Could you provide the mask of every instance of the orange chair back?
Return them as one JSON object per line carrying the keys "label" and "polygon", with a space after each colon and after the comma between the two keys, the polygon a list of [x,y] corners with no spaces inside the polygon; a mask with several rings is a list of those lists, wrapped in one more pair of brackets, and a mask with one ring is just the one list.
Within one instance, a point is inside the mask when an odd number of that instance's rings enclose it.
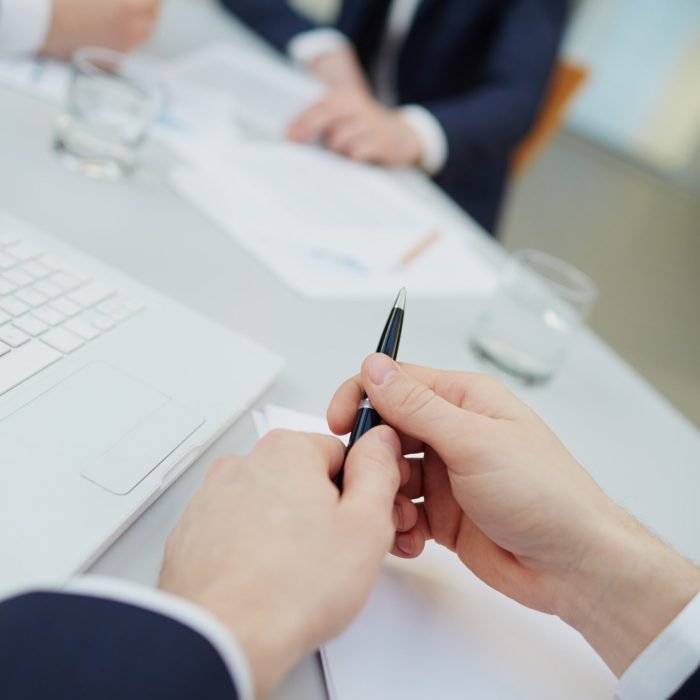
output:
{"label": "orange chair back", "polygon": [[574,97],[588,79],[589,72],[585,67],[560,59],[554,70],[543,106],[532,130],[516,150],[511,166],[511,175],[520,176],[536,159],[559,131],[566,116],[566,112]]}

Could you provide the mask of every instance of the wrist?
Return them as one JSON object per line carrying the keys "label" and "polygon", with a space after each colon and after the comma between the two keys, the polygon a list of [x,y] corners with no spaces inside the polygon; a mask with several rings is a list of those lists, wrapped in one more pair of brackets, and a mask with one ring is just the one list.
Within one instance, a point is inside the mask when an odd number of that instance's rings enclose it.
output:
{"label": "wrist", "polygon": [[235,638],[244,653],[250,669],[256,698],[265,698],[283,678],[310,650],[305,640],[303,622],[294,610],[288,610],[281,606],[276,606],[256,587],[252,596],[245,596],[242,591],[213,585],[206,590],[189,595],[179,594],[209,612],[225,625]]}
{"label": "wrist", "polygon": [[600,528],[594,543],[576,569],[558,583],[562,594],[558,597],[556,612],[563,620],[580,632],[618,677],[671,622],[700,590],[700,571],[691,563],[654,537],[630,516],[619,508]]}

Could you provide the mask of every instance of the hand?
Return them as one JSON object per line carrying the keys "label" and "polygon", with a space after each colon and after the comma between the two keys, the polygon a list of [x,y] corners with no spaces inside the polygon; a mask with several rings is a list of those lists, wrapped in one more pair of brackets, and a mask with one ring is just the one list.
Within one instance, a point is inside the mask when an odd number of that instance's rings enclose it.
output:
{"label": "hand", "polygon": [[369,95],[371,91],[369,84],[353,48],[348,44],[331,51],[322,54],[314,59],[310,64],[311,72],[331,89],[351,89]]}
{"label": "hand", "polygon": [[42,53],[61,59],[67,59],[77,49],[87,45],[91,45],[123,51],[129,51],[144,43],[151,33],[156,23],[161,0],[53,0],[52,20]]}
{"label": "hand", "polygon": [[396,533],[395,522],[410,530],[416,523],[416,507],[405,497],[396,498],[402,468],[404,483],[408,478],[408,466],[404,459],[399,463],[400,443],[395,433],[386,426],[371,431],[357,443],[345,464],[344,492],[341,497],[330,478],[343,464],[345,448],[336,438],[275,431],[261,440],[249,457],[221,459],[214,466],[167,543],[160,584],[163,589],[205,607],[228,626],[242,646],[251,665],[258,694],[265,695],[298,660],[343,630],[365,603]]}
{"label": "hand", "polygon": [[334,432],[343,433],[349,429],[364,390],[384,420],[400,432],[404,454],[423,453],[423,458],[412,460],[410,479],[400,492],[412,499],[423,498],[415,528],[397,536],[394,553],[400,556],[418,556],[429,537],[456,552],[462,561],[487,584],[529,607],[557,614],[580,631],[616,673],[620,674],[700,589],[700,571],[657,540],[606,496],[541,420],[495,379],[474,374],[446,372],[395,363],[384,355],[373,355],[364,363],[361,374],[340,387],[330,406],[327,419]]}
{"label": "hand", "polygon": [[388,166],[410,166],[419,164],[422,154],[422,145],[418,136],[399,111],[385,108],[370,96],[352,89],[333,91],[310,107],[295,120],[288,130],[288,138],[300,142],[322,140],[329,149],[354,160]]}

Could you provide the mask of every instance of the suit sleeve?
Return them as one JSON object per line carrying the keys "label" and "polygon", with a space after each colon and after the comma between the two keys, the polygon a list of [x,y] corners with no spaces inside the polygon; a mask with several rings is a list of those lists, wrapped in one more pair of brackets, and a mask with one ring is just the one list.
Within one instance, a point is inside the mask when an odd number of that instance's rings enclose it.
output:
{"label": "suit sleeve", "polygon": [[485,61],[479,86],[462,95],[421,104],[439,121],[447,138],[448,155],[443,174],[449,177],[450,171],[461,174],[467,170],[476,170],[493,160],[507,157],[528,132],[534,123],[555,62],[565,23],[568,5],[564,0],[512,0],[502,19],[496,40]]}
{"label": "suit sleeve", "polygon": [[216,644],[192,626],[155,609],[118,600],[80,593],[51,591],[24,594],[0,603],[0,698],[71,700],[78,698],[99,698],[103,700],[122,700],[126,698],[167,698],[171,700],[244,700],[245,693],[239,693],[229,668]]}
{"label": "suit sleeve", "polygon": [[318,28],[316,24],[303,17],[289,6],[286,0],[219,0],[229,11],[282,52],[286,53],[290,41],[297,35]]}
{"label": "suit sleeve", "polygon": [[616,700],[689,700],[700,697],[700,592],[640,655],[630,666],[620,678],[616,692]]}

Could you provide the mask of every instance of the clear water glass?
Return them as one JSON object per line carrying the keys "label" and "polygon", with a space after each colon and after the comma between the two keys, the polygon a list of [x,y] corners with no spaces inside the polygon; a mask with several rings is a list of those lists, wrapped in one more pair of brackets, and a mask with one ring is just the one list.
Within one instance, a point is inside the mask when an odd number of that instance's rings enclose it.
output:
{"label": "clear water glass", "polygon": [[136,166],[138,152],[159,109],[161,102],[161,93],[156,74],[151,66],[138,58],[107,49],[89,47],[78,50],[73,57],[73,75],[65,109],[57,119],[54,147],[64,162],[73,169],[98,179],[115,179],[130,174]]}
{"label": "clear water glass", "polygon": [[524,250],[514,253],[493,296],[475,325],[471,339],[472,348],[476,353],[501,369],[530,383],[543,382],[551,378],[563,363],[578,329],[585,321],[598,295],[596,286],[588,276],[569,264],[548,254],[533,250]]}

